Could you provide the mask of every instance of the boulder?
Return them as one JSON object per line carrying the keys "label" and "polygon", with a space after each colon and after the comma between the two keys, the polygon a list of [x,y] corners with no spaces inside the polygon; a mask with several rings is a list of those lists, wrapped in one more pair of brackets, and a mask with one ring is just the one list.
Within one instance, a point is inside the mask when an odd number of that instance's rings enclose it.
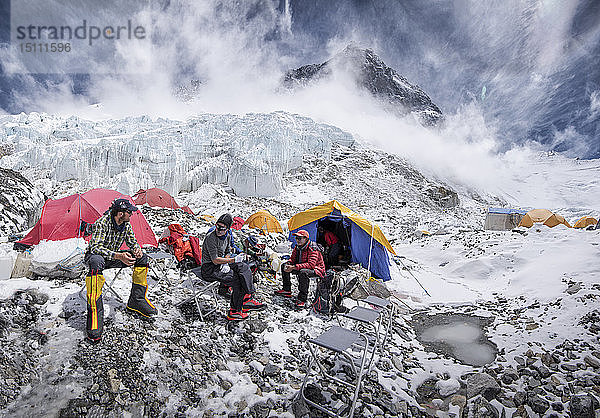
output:
{"label": "boulder", "polygon": [[459,381],[450,377],[449,379],[437,381],[435,386],[441,397],[445,397],[455,393],[459,391],[461,386]]}
{"label": "boulder", "polygon": [[31,182],[17,172],[9,169],[0,168],[0,176],[3,180],[0,183],[0,216],[0,235],[11,235],[35,225],[35,217],[39,208],[41,208],[45,200],[43,194],[33,186]]}
{"label": "boulder", "polygon": [[594,410],[598,407],[598,403],[595,398],[591,396],[586,394],[587,395],[577,395],[572,397],[569,403],[569,410],[571,417],[586,418],[595,418],[595,414]]}
{"label": "boulder", "polygon": [[539,395],[538,394],[534,394],[530,396],[528,396],[527,403],[532,409],[535,412],[542,415],[547,411],[551,404]]}
{"label": "boulder", "polygon": [[518,391],[514,394],[513,399],[513,400],[516,406],[520,406],[526,403],[527,401],[527,393],[522,391]]}
{"label": "boulder", "polygon": [[595,369],[596,369],[600,368],[600,360],[599,360],[596,358],[588,355],[584,357],[584,359],[585,363],[594,368]]}
{"label": "boulder", "polygon": [[458,206],[460,203],[457,193],[450,189],[442,186],[427,189],[427,193],[431,199],[435,201],[438,205],[444,208],[450,208]]}
{"label": "boulder", "polygon": [[262,372],[263,376],[266,377],[275,377],[279,375],[281,370],[280,367],[277,366],[270,363],[264,367],[264,368]]}
{"label": "boulder", "polygon": [[493,377],[486,373],[478,373],[468,377],[466,384],[467,386],[467,398],[472,398],[480,394],[488,400],[492,399],[501,392],[501,388],[497,382]]}
{"label": "boulder", "polygon": [[508,384],[512,383],[514,381],[519,379],[519,375],[515,369],[511,367],[507,367],[504,371],[501,376],[503,383]]}
{"label": "boulder", "polygon": [[422,384],[417,387],[416,391],[418,395],[422,398],[422,402],[426,402],[426,400],[432,398],[437,397],[438,394],[436,386],[438,379],[434,378],[427,378]]}
{"label": "boulder", "polygon": [[471,417],[484,418],[500,418],[500,412],[482,396],[477,396],[476,398],[470,401],[468,406],[469,410],[467,416]]}
{"label": "boulder", "polygon": [[266,418],[269,416],[271,409],[267,404],[266,402],[259,402],[255,404],[250,408],[250,415],[254,418]]}

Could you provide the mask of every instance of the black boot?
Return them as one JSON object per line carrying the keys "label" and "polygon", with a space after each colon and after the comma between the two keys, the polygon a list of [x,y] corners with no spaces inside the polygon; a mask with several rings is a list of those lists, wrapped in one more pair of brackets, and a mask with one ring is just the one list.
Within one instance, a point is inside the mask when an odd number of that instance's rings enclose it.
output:
{"label": "black boot", "polygon": [[129,299],[127,305],[127,309],[147,317],[155,315],[159,312],[146,297],[147,289],[147,267],[134,267],[133,272],[133,283]]}

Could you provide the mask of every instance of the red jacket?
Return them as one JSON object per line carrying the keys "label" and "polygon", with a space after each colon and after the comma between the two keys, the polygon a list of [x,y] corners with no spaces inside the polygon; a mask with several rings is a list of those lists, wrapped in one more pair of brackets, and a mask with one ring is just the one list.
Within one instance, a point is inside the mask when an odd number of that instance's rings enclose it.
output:
{"label": "red jacket", "polygon": [[300,249],[297,245],[293,250],[290,259],[290,264],[294,264],[297,270],[306,269],[314,270],[319,277],[325,277],[325,266],[322,254],[317,247],[315,243],[309,242],[304,249]]}
{"label": "red jacket", "polygon": [[328,230],[324,231],[324,240],[326,245],[329,246],[330,246],[339,242],[339,238],[334,234],[330,231],[326,231]]}
{"label": "red jacket", "polygon": [[198,237],[190,236],[186,233],[182,226],[178,224],[170,224],[168,228],[170,232],[170,236],[160,239],[159,243],[165,242],[169,245],[172,246],[174,255],[179,262],[186,256],[192,257],[199,266],[201,263],[201,250]]}

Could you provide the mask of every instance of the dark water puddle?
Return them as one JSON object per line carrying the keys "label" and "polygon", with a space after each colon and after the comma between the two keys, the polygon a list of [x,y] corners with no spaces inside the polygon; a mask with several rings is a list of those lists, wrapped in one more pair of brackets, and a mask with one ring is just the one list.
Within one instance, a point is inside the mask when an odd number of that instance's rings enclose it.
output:
{"label": "dark water puddle", "polygon": [[457,313],[453,314],[439,314],[435,315],[417,314],[413,316],[412,323],[418,339],[428,351],[450,356],[462,363],[474,366],[482,366],[491,362],[495,359],[498,347],[487,339],[484,330],[494,319],[486,318]]}

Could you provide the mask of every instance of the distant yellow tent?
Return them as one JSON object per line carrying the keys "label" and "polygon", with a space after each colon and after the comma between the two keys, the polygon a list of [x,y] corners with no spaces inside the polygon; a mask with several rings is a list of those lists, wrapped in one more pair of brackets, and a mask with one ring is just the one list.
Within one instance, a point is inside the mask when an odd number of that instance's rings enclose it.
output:
{"label": "distant yellow tent", "polygon": [[215,223],[216,222],[216,218],[214,216],[206,214],[201,214],[196,216],[198,216],[198,218],[202,219],[207,222],[211,223]]}
{"label": "distant yellow tent", "polygon": [[562,224],[570,228],[572,227],[562,216],[554,213],[546,209],[535,209],[528,212],[523,217],[520,222],[518,226],[528,227],[532,227],[534,223],[542,223],[549,227],[554,227],[560,224]]}
{"label": "distant yellow tent", "polygon": [[596,218],[585,216],[581,218],[573,225],[573,228],[585,228],[591,225],[596,225],[599,221],[595,219]]}
{"label": "distant yellow tent", "polygon": [[282,233],[283,229],[277,219],[266,210],[260,210],[247,218],[244,224],[247,225],[251,228],[259,229],[264,232],[275,232]]}

